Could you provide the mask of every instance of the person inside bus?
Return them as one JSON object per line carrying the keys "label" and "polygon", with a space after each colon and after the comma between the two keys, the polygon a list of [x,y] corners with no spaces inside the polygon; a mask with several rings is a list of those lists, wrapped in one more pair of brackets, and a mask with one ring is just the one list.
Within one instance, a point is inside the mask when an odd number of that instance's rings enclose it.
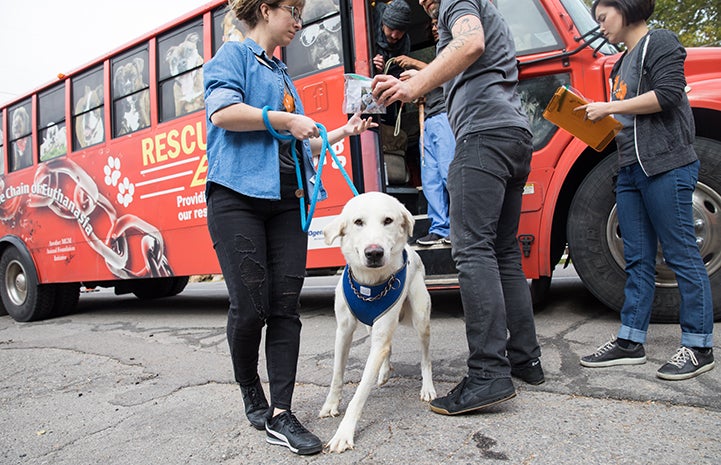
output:
{"label": "person inside bus", "polygon": [[398,77],[403,69],[395,63],[388,65],[388,61],[400,55],[406,55],[410,52],[411,46],[410,38],[407,33],[411,23],[411,10],[406,0],[394,0],[389,3],[380,2],[375,6],[374,13],[375,37],[375,50],[376,54],[373,58],[373,62],[376,72],[384,72]]}
{"label": "person inside bus", "polygon": [[[396,57],[410,53],[411,45],[410,37],[407,32],[411,24],[411,10],[406,0],[393,0],[389,3],[378,2],[373,10],[373,23],[375,30],[375,44],[373,61],[375,72],[391,74],[397,77],[404,71],[395,61]],[[395,126],[401,110],[400,103],[386,106],[386,112],[380,116],[381,123],[388,125]],[[401,140],[405,136],[397,136],[394,132],[394,136]]]}
{"label": "person inside bus", "polygon": [[[447,188],[448,168],[453,158],[455,147],[455,140],[446,112],[443,88],[438,86],[424,96],[424,107],[423,142],[421,162],[421,176],[423,193],[427,201],[427,212],[431,223],[427,234],[417,239],[416,243],[421,246],[429,246],[445,243],[450,244],[449,196]],[[401,79],[409,77],[418,70],[425,68],[426,63],[405,55],[396,58],[397,63],[406,70],[401,75]],[[440,5],[440,0],[425,1],[424,8],[431,18],[431,29],[434,41],[438,42],[437,21],[437,16]]]}
{"label": "person inside bus", "polygon": [[626,278],[624,303],[621,312],[621,326],[616,336],[589,355],[581,358],[581,365],[587,367],[643,364],[647,360],[644,348],[654,299],[656,258],[659,240],[665,262],[676,275],[680,297],[681,345],[669,361],[658,369],[657,377],[668,380],[681,380],[694,377],[713,368],[713,306],[709,278],[696,241],[692,197],[697,182],[700,162],[694,148],[694,120],[685,89],[684,62],[687,53],[673,32],[666,30],[649,30],[647,22],[654,10],[654,0],[595,0],[592,5],[592,13],[600,25],[600,30],[611,44],[623,43],[627,49],[611,70],[612,94],[609,102],[597,102],[578,107],[591,122],[613,114],[624,126],[616,137],[619,170],[616,183],[616,199],[618,219],[623,239]]}
{"label": "person inside bus", "polygon": [[448,183],[450,206],[452,253],[458,272],[468,346],[467,375],[445,396],[433,399],[430,410],[440,414],[453,415],[476,411],[515,397],[512,375],[532,384],[540,384],[544,379],[529,287],[521,265],[521,253],[516,236],[520,217],[523,189],[529,173],[533,149],[530,128],[517,90],[518,72],[513,39],[505,20],[490,0],[442,0],[438,18],[439,39],[436,58],[412,77],[403,81],[388,75],[374,76],[373,93],[380,103],[395,101],[410,102],[443,83],[448,116],[456,138],[456,152],[449,168]]}
{"label": "person inside bus", "polygon": [[[320,439],[305,428],[290,410],[295,383],[300,340],[299,296],[304,281],[308,236],[301,227],[299,197],[303,195],[297,184],[292,149],[297,148],[305,184],[302,189],[311,193],[315,180],[314,156],[320,153],[321,143],[316,122],[303,114],[303,106],[285,65],[273,54],[278,47],[287,46],[302,27],[303,0],[230,0],[229,7],[248,28],[244,42],[227,41],[204,67],[204,93],[207,116],[207,146],[208,168],[206,192],[209,231],[229,293],[229,309],[226,329],[235,379],[240,386],[247,418],[253,427],[266,431],[267,443],[285,446],[300,455],[315,454],[323,448]],[[355,114],[344,125],[327,133],[330,145],[377,125]],[[270,395],[269,405],[258,374],[259,352],[263,328],[265,332],[265,353]],[[264,116],[275,131],[286,131],[296,138],[293,142],[276,140],[266,128]]]}

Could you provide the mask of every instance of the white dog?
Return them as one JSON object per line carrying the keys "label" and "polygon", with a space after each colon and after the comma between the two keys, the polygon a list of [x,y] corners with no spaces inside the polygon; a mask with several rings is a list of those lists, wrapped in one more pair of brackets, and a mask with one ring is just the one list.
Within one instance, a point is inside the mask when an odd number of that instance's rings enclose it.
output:
{"label": "white dog", "polygon": [[319,417],[338,416],[343,377],[355,328],[360,318],[369,325],[371,342],[370,351],[360,383],[334,436],[326,446],[332,452],[341,452],[354,447],[354,432],[364,404],[375,381],[381,386],[389,379],[390,371],[391,339],[400,321],[412,323],[420,337],[422,385],[420,399],[428,402],[436,397],[429,353],[430,331],[430,297],[424,282],[425,269],[419,255],[406,244],[413,230],[414,220],[411,214],[397,199],[379,192],[369,192],[353,198],[345,205],[340,215],[324,228],[325,243],[330,244],[340,236],[341,250],[348,265],[336,288],[334,309],[337,324],[333,373],[330,390]]}

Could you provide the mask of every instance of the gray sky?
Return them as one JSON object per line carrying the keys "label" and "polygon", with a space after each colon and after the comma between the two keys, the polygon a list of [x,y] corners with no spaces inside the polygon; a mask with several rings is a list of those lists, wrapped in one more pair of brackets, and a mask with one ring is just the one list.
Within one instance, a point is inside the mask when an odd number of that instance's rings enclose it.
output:
{"label": "gray sky", "polygon": [[31,91],[55,79],[58,73],[67,73],[115,49],[140,36],[210,2],[207,0],[0,0],[0,104]]}

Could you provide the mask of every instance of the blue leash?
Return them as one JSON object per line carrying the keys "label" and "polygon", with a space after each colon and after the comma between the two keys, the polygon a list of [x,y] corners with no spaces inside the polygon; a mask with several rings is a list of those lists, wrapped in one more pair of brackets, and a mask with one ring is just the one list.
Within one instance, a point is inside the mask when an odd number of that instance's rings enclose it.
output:
{"label": "blue leash", "polygon": [[[322,169],[324,165],[322,156],[326,151],[330,153],[332,158],[335,162],[344,177],[354,196],[358,196],[359,194],[346,171],[329,143],[326,129],[321,123],[315,123],[319,130],[322,141],[318,170],[309,209],[307,215],[304,203],[305,193],[303,186],[300,163],[298,157],[295,143],[291,143],[291,153],[294,161],[297,181],[299,190],[303,193],[303,197],[299,199],[300,204],[301,226],[304,232],[308,231],[314,212],[320,190]],[[280,140],[293,141],[296,139],[290,134],[280,134],[271,126],[268,116],[269,106],[265,106],[262,110],[263,121],[270,134]]]}

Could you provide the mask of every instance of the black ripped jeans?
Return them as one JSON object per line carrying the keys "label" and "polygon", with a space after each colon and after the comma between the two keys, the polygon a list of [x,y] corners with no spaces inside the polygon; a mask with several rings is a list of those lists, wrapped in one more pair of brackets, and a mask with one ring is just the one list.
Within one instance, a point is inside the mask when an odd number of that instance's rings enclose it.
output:
{"label": "black ripped jeans", "polygon": [[263,328],[266,327],[265,351],[270,390],[271,408],[290,409],[295,381],[300,340],[301,323],[298,310],[300,293],[304,280],[307,250],[307,234],[302,231],[300,223],[299,202],[294,193],[295,177],[283,175],[281,179],[282,200],[271,200],[248,197],[216,184],[210,184],[207,201],[208,213],[208,227],[228,290],[230,303],[227,324],[227,336],[236,381],[243,386],[255,381],[258,371],[259,350]]}

